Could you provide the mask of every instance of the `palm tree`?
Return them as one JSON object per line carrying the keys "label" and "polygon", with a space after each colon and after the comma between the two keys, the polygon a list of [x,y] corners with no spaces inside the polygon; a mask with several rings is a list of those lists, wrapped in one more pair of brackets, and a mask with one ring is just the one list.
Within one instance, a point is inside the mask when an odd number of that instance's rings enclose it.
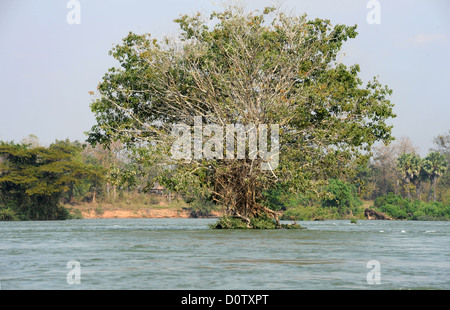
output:
{"label": "palm tree", "polygon": [[436,185],[438,180],[445,172],[447,168],[447,161],[444,155],[443,155],[438,152],[431,152],[426,156],[424,163],[424,168],[428,175],[430,179],[430,184],[429,201],[431,201],[432,192],[434,192],[433,201],[436,201]]}
{"label": "palm tree", "polygon": [[428,180],[429,176],[424,167],[425,163],[425,159],[419,158],[418,161],[415,161],[415,164],[417,164],[415,176],[410,181],[414,184],[416,192],[416,199],[420,201],[420,197],[422,189],[422,183]]}
{"label": "palm tree", "polygon": [[411,153],[406,153],[398,157],[397,162],[397,166],[400,172],[402,177],[406,184],[406,190],[407,198],[411,201],[410,187],[410,183],[415,177],[419,177],[420,172],[421,168],[421,160],[419,156],[415,154]]}

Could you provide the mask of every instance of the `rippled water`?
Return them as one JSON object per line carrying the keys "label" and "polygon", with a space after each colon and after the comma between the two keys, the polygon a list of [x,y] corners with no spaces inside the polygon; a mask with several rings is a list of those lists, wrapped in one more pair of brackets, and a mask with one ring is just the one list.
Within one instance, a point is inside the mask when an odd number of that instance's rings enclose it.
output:
{"label": "rippled water", "polygon": [[[0,289],[250,289],[425,289],[450,289],[450,222],[390,221],[368,221],[360,220],[355,224],[345,221],[299,222],[307,230],[210,230],[207,225],[217,220],[213,219],[86,219],[82,220],[38,222],[0,222]],[[68,280],[75,279],[74,271],[80,271],[80,284],[69,284]],[[368,284],[374,272],[379,274],[380,284]],[[68,268],[67,263],[73,260],[79,262],[79,269]],[[372,260],[379,262],[379,270],[366,264]]]}

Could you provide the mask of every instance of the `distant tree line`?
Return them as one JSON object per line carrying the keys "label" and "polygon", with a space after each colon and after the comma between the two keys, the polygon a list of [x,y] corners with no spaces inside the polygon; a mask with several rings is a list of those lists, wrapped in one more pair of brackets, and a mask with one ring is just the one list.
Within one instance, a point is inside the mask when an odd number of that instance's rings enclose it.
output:
{"label": "distant tree line", "polygon": [[417,148],[412,145],[411,141],[407,138],[403,138],[390,145],[377,148],[372,159],[367,166],[360,168],[357,176],[357,180],[360,184],[360,192],[362,198],[369,199],[374,199],[379,196],[393,193],[409,200],[434,201],[449,201],[450,197],[448,191],[450,184],[450,176],[448,165],[450,158],[450,131],[449,134],[439,136],[434,139],[435,148],[430,150],[428,154],[423,158],[418,154]]}
{"label": "distant tree line", "polygon": [[48,147],[43,147],[25,143],[0,142],[0,203],[3,207],[0,214],[0,218],[6,219],[39,220],[50,220],[65,219],[69,217],[69,213],[66,209],[61,207],[61,202],[72,199],[82,191],[94,193],[98,184],[102,181],[101,167],[84,162],[80,155],[81,147],[75,143],[71,143],[67,141],[57,141]]}
{"label": "distant tree line", "polygon": [[[41,146],[36,136],[31,135],[18,143],[0,141],[0,220],[55,220],[72,218],[68,209],[63,207],[72,203],[95,202],[116,198],[126,191],[146,195],[158,179],[161,167],[151,164],[153,158],[146,158],[150,163],[142,164],[143,158],[127,151],[120,142],[113,143],[107,148],[98,145],[94,147],[77,141],[57,140],[48,147]],[[307,192],[295,194],[278,185],[265,191],[262,203],[271,210],[283,212],[282,219],[312,220],[316,219],[363,217],[363,201],[374,201],[373,207],[396,219],[450,219],[450,172],[447,167],[450,160],[450,132],[434,139],[434,147],[423,159],[408,138],[402,138],[389,145],[376,148],[374,154],[367,164],[359,166],[353,176],[346,179],[330,179],[320,192]],[[214,201],[206,195],[181,187],[178,193],[198,214],[207,214],[215,205]]]}
{"label": "distant tree line", "polygon": [[[434,140],[434,148],[423,158],[418,154],[418,150],[406,136],[392,143],[375,148],[373,156],[364,164],[357,167],[354,175],[347,178],[335,179],[330,179],[319,194],[309,192],[294,195],[288,194],[278,187],[266,191],[266,203],[271,204],[272,208],[284,210],[283,219],[316,220],[334,218],[363,218],[365,207],[371,207],[386,214],[393,219],[428,220],[435,219],[450,220],[450,172],[448,168],[450,160],[450,133],[437,136]],[[364,206],[362,201],[367,201]]]}
{"label": "distant tree line", "polygon": [[52,220],[67,219],[71,217],[70,212],[63,205],[79,202],[95,202],[109,197],[114,198],[122,191],[144,191],[152,185],[151,181],[157,172],[140,169],[139,163],[133,162],[133,154],[126,154],[120,143],[113,144],[109,148],[95,147],[75,141],[66,140],[62,141],[57,140],[48,147],[40,146],[36,136],[31,135],[18,143],[0,141],[0,220]]}

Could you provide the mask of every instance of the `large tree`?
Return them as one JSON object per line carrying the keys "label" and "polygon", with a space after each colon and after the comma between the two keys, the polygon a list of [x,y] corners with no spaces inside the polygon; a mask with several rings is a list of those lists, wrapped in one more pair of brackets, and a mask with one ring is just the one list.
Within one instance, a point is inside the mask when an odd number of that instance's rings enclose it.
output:
{"label": "large tree", "polygon": [[[147,34],[139,35],[131,33],[110,54],[120,62],[120,68],[110,68],[98,86],[98,96],[90,106],[98,121],[89,134],[89,142],[107,144],[118,139],[128,147],[139,149],[142,154],[157,154],[149,165],[166,165],[165,173],[160,175],[161,181],[176,190],[187,188],[209,197],[224,206],[229,213],[244,220],[249,227],[253,217],[270,215],[278,222],[277,214],[262,204],[263,192],[276,184],[292,191],[316,190],[328,179],[347,175],[370,156],[371,147],[378,140],[389,143],[391,127],[385,121],[394,116],[388,97],[392,91],[374,78],[364,86],[357,73],[361,70],[357,64],[349,67],[336,60],[343,43],[348,39],[357,37],[356,26],[332,25],[330,21],[321,19],[309,20],[305,16],[291,16],[271,8],[248,13],[241,7],[229,7],[206,18],[199,13],[192,16],[185,15],[176,20],[182,30],[177,40],[156,40]],[[227,141],[237,141],[243,133],[269,139],[270,153],[252,153],[254,140],[250,138],[243,157],[239,147],[222,148],[217,142],[224,134],[211,124],[238,130],[237,137],[227,135]],[[173,147],[179,136],[173,134],[174,124],[183,124],[184,128],[194,129],[194,154],[190,152],[191,142],[184,146],[185,158],[173,158]],[[271,130],[264,135],[260,125],[268,125]],[[205,126],[201,136],[196,136],[195,132],[201,126]],[[198,148],[203,145],[203,154]]]}

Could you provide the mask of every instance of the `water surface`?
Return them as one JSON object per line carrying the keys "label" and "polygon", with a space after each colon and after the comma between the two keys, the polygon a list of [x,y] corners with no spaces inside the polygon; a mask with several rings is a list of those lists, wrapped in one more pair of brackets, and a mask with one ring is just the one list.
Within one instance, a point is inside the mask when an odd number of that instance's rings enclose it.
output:
{"label": "water surface", "polygon": [[[298,222],[307,230],[210,230],[208,225],[217,219],[84,219],[80,220],[38,222],[0,222],[0,289],[225,289],[282,289],[446,289],[450,289],[450,222],[392,221],[374,221],[360,220],[355,224],[346,221]],[[66,265],[72,259],[80,263],[80,284],[68,284],[67,274],[74,271]],[[379,262],[379,284],[369,284],[367,275],[376,271],[366,263],[372,260]]]}

